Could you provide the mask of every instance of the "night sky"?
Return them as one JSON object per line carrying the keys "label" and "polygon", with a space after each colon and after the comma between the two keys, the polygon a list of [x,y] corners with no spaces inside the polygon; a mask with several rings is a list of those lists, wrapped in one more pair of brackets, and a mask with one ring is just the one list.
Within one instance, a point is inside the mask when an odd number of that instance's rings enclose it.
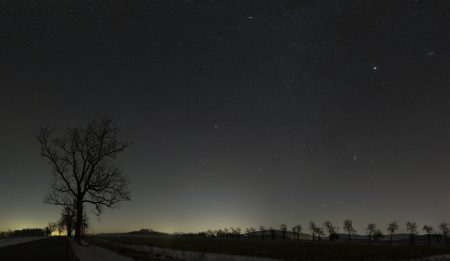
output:
{"label": "night sky", "polygon": [[71,1],[67,0],[25,1],[5,0],[0,2],[0,230],[43,226],[59,218],[60,207],[43,204],[51,180],[50,167],[40,155],[40,147],[34,136],[40,128],[47,125],[59,129],[83,125],[97,116],[110,115],[121,128],[121,137],[134,143],[119,159],[120,166],[131,181],[132,199],[97,219],[91,214],[92,229],[96,232],[116,232],[148,228],[168,232],[205,230],[209,228],[292,225],[330,220],[341,227],[344,219],[351,218],[358,232],[363,233],[368,222],[375,222],[383,231],[391,220],[397,220],[403,232],[406,221],[416,221],[419,226],[450,220],[450,1],[323,1],[211,0]]}

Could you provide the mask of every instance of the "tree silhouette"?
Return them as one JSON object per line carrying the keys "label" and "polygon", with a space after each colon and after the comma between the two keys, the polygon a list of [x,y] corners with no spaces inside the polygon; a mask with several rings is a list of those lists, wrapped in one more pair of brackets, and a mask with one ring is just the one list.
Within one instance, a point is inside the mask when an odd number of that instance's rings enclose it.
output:
{"label": "tree silhouette", "polygon": [[415,235],[417,232],[417,226],[415,222],[409,222],[409,221],[406,223],[407,231],[411,232],[410,233],[410,243],[413,244],[415,239]]}
{"label": "tree silhouette", "polygon": [[444,222],[439,225],[439,229],[441,230],[444,237],[445,243],[448,244],[448,239],[449,227],[449,223],[445,222]]}
{"label": "tree silhouette", "polygon": [[241,228],[237,227],[239,228],[235,228],[234,233],[236,238],[240,238],[241,236]]}
{"label": "tree silhouette", "polygon": [[70,206],[68,205],[63,207],[63,211],[62,211],[60,220],[65,227],[67,232],[67,236],[69,237],[73,237],[72,236],[73,229],[76,221],[76,211],[73,206]]}
{"label": "tree silhouette", "polygon": [[381,230],[376,229],[375,231],[374,229],[373,236],[373,240],[379,242],[384,236]]}
{"label": "tree silhouette", "polygon": [[129,143],[119,140],[118,135],[118,129],[108,117],[92,121],[85,127],[67,129],[65,133],[59,137],[53,137],[53,132],[48,128],[42,128],[36,137],[41,146],[41,155],[52,165],[54,178],[51,185],[49,194],[46,198],[46,203],[65,206],[75,205],[76,213],[75,233],[76,241],[81,245],[81,239],[84,204],[92,204],[95,208],[97,216],[101,214],[104,207],[115,207],[122,201],[130,200],[129,184],[127,179],[121,172],[114,162],[118,155],[128,147]]}
{"label": "tree silhouette", "polygon": [[300,240],[300,234],[302,230],[302,226],[299,224],[298,224],[292,228],[292,230],[296,236],[297,240]]}
{"label": "tree silhouette", "polygon": [[372,242],[374,233],[376,229],[376,225],[373,223],[369,223],[366,229],[368,232],[368,236],[369,242]]}
{"label": "tree silhouette", "polygon": [[388,230],[390,234],[389,244],[393,243],[392,242],[393,235],[398,229],[398,223],[395,221],[391,222],[388,226],[387,230]]}
{"label": "tree silhouette", "polygon": [[309,224],[309,229],[311,230],[312,234],[312,240],[315,241],[315,235],[317,227],[316,225],[312,220]]}
{"label": "tree silhouette", "polygon": [[46,228],[47,236],[51,236],[53,232],[57,230],[58,226],[59,225],[55,222],[49,222]]}
{"label": "tree silhouette", "polygon": [[64,221],[65,220],[61,219],[56,223],[57,225],[57,227],[58,235],[61,236],[61,234],[64,230],[65,226]]}
{"label": "tree silhouette", "polygon": [[431,242],[431,235],[433,232],[433,227],[428,225],[424,225],[422,229],[424,231],[427,233],[427,236],[428,244],[432,243]]}
{"label": "tree silhouette", "polygon": [[326,221],[325,223],[324,221],[324,226],[327,230],[329,235],[329,241],[333,241],[336,237],[336,229],[330,221]]}
{"label": "tree silhouette", "polygon": [[287,225],[285,224],[281,224],[280,226],[280,230],[282,234],[282,239],[285,240],[286,238],[287,229]]}
{"label": "tree silhouette", "polygon": [[318,237],[318,241],[321,241],[321,237],[325,235],[324,231],[322,227],[316,227],[315,230],[315,232]]}
{"label": "tree silhouette", "polygon": [[355,232],[356,232],[354,228],[353,229],[352,220],[348,219],[346,220],[344,220],[344,229],[347,231],[348,239],[349,244],[351,241],[351,235]]}
{"label": "tree silhouette", "polygon": [[260,231],[261,231],[262,238],[264,241],[265,237],[265,228],[262,224],[261,226],[259,226]]}

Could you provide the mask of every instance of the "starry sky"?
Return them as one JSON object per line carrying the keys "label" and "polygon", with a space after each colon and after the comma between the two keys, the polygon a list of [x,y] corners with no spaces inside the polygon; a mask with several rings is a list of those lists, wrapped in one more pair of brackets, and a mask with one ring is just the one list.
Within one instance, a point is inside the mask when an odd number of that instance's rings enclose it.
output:
{"label": "starry sky", "polygon": [[343,219],[351,218],[360,234],[368,222],[374,222],[382,229],[395,218],[403,231],[405,221],[416,221],[420,226],[449,220],[450,189],[450,1],[327,1],[209,0],[71,1],[67,0],[25,1],[4,0],[0,4],[0,230],[42,226],[59,218],[60,208],[42,203],[51,179],[49,166],[41,156],[35,133],[45,125],[61,129],[82,125],[97,116],[110,115],[121,129],[121,136],[134,143],[119,159],[120,166],[131,181],[132,201],[123,203],[119,209],[109,210],[98,220],[91,214],[93,232],[117,232],[148,228],[168,232],[205,230],[209,228],[292,225],[329,220],[342,227]]}

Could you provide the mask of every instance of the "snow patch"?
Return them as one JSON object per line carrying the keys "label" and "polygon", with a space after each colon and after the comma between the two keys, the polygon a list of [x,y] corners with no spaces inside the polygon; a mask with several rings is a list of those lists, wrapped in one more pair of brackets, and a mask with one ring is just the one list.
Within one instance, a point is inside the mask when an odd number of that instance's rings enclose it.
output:
{"label": "snow patch", "polygon": [[73,252],[79,261],[133,261],[132,258],[120,255],[114,252],[94,245],[90,245],[83,241],[82,246],[75,244],[72,240],[70,241]]}

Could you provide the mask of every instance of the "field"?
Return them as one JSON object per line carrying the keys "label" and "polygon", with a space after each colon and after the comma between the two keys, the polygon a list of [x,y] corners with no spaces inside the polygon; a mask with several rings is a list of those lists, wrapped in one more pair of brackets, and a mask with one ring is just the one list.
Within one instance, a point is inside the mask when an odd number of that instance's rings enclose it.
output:
{"label": "field", "polygon": [[436,255],[450,254],[450,246],[440,245],[397,245],[375,244],[357,244],[321,242],[303,241],[262,240],[240,239],[194,239],[172,238],[142,237],[122,236],[96,236],[90,238],[90,242],[126,255],[134,256],[145,260],[145,255],[138,251],[123,247],[126,245],[141,245],[187,251],[195,251],[205,253],[214,253],[238,255],[264,257],[287,260],[405,260],[421,258]]}

